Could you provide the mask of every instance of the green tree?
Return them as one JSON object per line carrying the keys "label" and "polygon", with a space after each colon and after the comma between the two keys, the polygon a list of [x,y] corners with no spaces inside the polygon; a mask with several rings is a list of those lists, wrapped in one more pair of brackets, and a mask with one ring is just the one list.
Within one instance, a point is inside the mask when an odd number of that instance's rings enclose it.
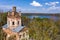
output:
{"label": "green tree", "polygon": [[29,23],[28,28],[29,26],[29,31],[30,37],[36,40],[54,40],[55,39],[58,32],[58,28],[57,27],[53,21],[49,21],[48,19],[42,19],[38,18],[40,19],[35,18]]}

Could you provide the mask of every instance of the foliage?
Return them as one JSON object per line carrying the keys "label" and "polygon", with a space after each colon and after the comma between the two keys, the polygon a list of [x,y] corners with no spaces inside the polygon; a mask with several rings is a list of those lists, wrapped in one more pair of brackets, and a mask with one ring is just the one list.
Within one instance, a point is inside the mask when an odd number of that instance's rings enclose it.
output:
{"label": "foliage", "polygon": [[22,25],[23,25],[27,26],[30,20],[27,16],[21,16],[22,21]]}
{"label": "foliage", "polygon": [[53,23],[55,22],[50,20],[50,22],[48,18],[46,21],[45,17],[43,20],[39,18],[34,18],[29,24],[29,26],[28,24],[29,30],[30,38],[32,38],[36,40],[50,40],[55,39],[58,32],[58,29],[55,23]]}
{"label": "foliage", "polygon": [[7,16],[6,12],[5,14],[1,13],[3,14],[0,14],[0,40],[5,40],[6,38],[6,34],[2,29],[2,27],[5,23],[6,25],[6,19],[7,21],[6,17],[7,18],[6,14]]}

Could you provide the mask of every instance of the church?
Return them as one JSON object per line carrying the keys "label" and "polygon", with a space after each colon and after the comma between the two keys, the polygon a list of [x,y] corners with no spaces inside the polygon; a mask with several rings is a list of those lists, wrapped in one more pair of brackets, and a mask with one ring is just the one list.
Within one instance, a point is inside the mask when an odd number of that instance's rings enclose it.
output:
{"label": "church", "polygon": [[[3,26],[2,27],[3,31],[7,34],[6,39],[7,40],[11,40],[9,39],[14,40],[29,40],[29,33],[27,32],[29,32],[27,27],[26,26],[22,26],[21,19],[21,12],[16,12],[16,8],[15,5],[12,9],[12,12],[8,12],[7,17],[7,24],[6,24]],[[11,38],[12,37],[14,38]]]}

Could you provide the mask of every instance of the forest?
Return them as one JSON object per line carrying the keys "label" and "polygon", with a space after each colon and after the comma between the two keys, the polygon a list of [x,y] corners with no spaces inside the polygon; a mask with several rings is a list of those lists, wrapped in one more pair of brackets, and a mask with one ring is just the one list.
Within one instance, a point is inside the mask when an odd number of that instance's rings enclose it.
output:
{"label": "forest", "polygon": [[[34,17],[33,19],[29,18],[26,16],[21,16],[22,21],[22,25],[24,25],[28,27],[29,33],[29,38],[33,40],[59,40],[59,36],[57,35],[60,35],[60,20],[58,20],[54,21],[53,19],[43,18],[35,17],[37,18]],[[6,38],[6,34],[3,32],[2,27],[3,25],[7,23],[7,13],[1,13],[0,16],[0,40],[5,40]]]}

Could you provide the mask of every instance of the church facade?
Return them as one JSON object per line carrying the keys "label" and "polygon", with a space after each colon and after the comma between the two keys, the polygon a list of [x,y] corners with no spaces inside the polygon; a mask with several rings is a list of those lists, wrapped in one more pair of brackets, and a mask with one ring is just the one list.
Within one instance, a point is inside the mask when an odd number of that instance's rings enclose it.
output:
{"label": "church facade", "polygon": [[[2,27],[4,32],[7,34],[6,39],[7,40],[11,40],[9,39],[16,40],[29,40],[28,28],[26,26],[22,26],[21,23],[21,12],[16,12],[16,7],[13,7],[12,10],[12,12],[8,12],[7,17],[7,24],[6,24]],[[11,38],[12,36],[13,38]],[[15,37],[13,37],[13,36],[14,36]]]}

